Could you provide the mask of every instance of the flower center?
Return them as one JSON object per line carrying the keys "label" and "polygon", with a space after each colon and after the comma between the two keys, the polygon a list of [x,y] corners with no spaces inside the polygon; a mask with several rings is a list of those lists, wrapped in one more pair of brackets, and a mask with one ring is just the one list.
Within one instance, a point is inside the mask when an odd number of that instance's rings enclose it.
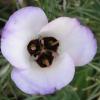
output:
{"label": "flower center", "polygon": [[34,57],[34,59],[37,63],[38,65],[39,63],[40,67],[45,68],[43,67],[47,67],[51,65],[55,56],[57,55],[57,51],[59,44],[58,40],[53,37],[41,37],[37,39],[35,39],[30,41],[27,47],[29,54]]}

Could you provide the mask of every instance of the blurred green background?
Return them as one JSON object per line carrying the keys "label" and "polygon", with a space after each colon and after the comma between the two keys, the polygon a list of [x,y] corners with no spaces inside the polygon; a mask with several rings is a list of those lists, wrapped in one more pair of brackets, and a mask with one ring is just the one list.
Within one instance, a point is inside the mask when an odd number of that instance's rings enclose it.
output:
{"label": "blurred green background", "polygon": [[18,89],[12,81],[10,77],[11,70],[12,68],[10,64],[4,58],[0,51],[0,100],[100,100],[100,0],[24,0],[24,2],[22,3],[18,2],[18,0],[0,0],[0,33],[9,17],[13,12],[21,8],[22,7],[31,5],[32,6],[36,6],[40,7],[44,10],[50,21],[60,16],[65,16],[74,17],[78,18],[81,22],[83,24],[90,27],[94,33],[95,37],[97,38],[98,48],[97,54],[91,63],[90,63],[84,67],[80,68],[77,68],[76,71],[75,77],[74,79],[69,86],[64,87],[63,89],[51,95],[36,95],[32,96],[25,94]]}

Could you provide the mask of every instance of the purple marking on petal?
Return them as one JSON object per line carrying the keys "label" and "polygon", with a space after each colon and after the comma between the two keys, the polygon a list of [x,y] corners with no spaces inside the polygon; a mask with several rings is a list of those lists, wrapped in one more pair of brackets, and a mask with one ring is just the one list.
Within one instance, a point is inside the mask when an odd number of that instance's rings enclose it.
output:
{"label": "purple marking on petal", "polygon": [[[48,23],[47,17],[46,16],[42,9],[37,7],[33,7],[29,6],[31,7],[25,7],[17,11],[13,14],[11,15],[4,28],[2,33],[1,42],[1,47],[2,53],[7,60],[14,66],[17,66],[19,68],[26,68],[30,67],[31,63],[30,60],[30,56],[27,50],[26,51],[27,45],[31,39],[32,40],[36,36],[42,27]],[[28,20],[25,20],[26,19]]]}
{"label": "purple marking on petal", "polygon": [[[58,90],[59,90],[65,86],[70,83],[74,76],[75,70],[75,68],[73,62],[70,57],[70,56],[66,55],[68,54],[63,54],[63,55],[58,57],[58,60],[55,61],[53,65],[52,64],[50,68],[47,68],[43,70],[42,68],[37,69],[39,68],[31,68],[23,70],[19,70],[14,68],[11,75],[12,76],[12,80],[14,81],[18,88],[19,88],[24,92],[30,94],[49,94],[53,93]],[[63,73],[63,74],[60,73],[64,72]]]}

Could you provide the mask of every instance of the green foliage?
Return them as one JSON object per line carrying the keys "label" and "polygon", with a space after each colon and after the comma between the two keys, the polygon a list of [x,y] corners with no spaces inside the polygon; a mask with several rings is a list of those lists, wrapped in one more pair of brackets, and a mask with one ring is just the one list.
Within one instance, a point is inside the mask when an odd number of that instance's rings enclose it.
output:
{"label": "green foliage", "polygon": [[58,90],[55,94],[49,95],[36,95],[32,96],[25,94],[18,89],[12,81],[10,77],[11,70],[11,66],[3,57],[1,53],[0,54],[0,100],[100,100],[100,0],[24,0],[24,4],[22,5],[14,0],[0,0],[0,30],[2,30],[3,26],[4,26],[6,21],[13,12],[23,6],[29,5],[42,7],[41,8],[45,10],[47,17],[48,15],[49,21],[50,21],[55,18],[61,16],[66,16],[75,17],[79,19],[82,23],[83,24],[88,25],[93,31],[94,32],[97,39],[98,45],[98,51],[96,56],[94,60],[89,64],[82,68],[77,68],[76,70],[76,74],[74,79],[70,85],[71,86],[68,86],[59,91]]}

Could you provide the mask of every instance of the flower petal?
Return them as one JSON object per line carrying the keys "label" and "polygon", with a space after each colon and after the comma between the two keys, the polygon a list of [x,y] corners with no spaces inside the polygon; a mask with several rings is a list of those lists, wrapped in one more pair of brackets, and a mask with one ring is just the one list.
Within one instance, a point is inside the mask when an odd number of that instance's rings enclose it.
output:
{"label": "flower petal", "polygon": [[46,68],[41,68],[37,66],[34,63],[34,69],[33,67],[29,69],[25,70],[19,70],[14,68],[11,75],[12,79],[20,89],[26,93],[31,94],[49,94],[55,92],[55,91],[60,89],[62,88],[71,82],[73,78],[75,72],[75,68],[72,60],[69,55],[65,54],[64,54],[60,56],[56,58],[55,59],[55,60],[51,66]]}
{"label": "flower petal", "polygon": [[52,36],[56,38],[60,42],[59,53],[67,52],[73,59],[76,66],[80,66],[84,65],[88,63],[92,60],[96,53],[97,47],[96,41],[93,35],[93,34],[90,29],[84,26],[80,25],[79,21],[77,19],[73,18],[64,17],[60,17],[49,23],[44,27],[41,29],[40,34],[42,36]]}
{"label": "flower petal", "polygon": [[30,40],[32,40],[38,33],[41,28],[48,23],[47,18],[45,14],[42,9],[35,7],[27,7],[23,8],[17,11],[10,17],[5,26],[2,33],[1,45],[1,49],[3,54],[7,59],[10,63],[16,67],[17,66],[19,68],[25,68],[29,62],[28,61],[30,58],[29,53],[27,51],[27,46]]}

